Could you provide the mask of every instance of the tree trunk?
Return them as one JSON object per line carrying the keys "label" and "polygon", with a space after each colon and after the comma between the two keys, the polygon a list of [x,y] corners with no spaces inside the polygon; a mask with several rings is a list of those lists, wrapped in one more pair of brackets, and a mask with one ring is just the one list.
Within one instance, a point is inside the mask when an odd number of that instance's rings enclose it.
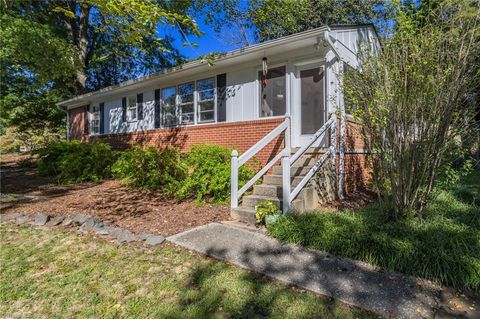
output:
{"label": "tree trunk", "polygon": [[81,94],[85,92],[86,79],[87,79],[85,72],[87,65],[87,53],[89,41],[88,35],[89,13],[92,6],[86,5],[81,5],[80,15],[78,19],[78,29],[77,38],[75,44],[78,49],[78,55],[80,63],[80,67],[75,76],[75,94]]}

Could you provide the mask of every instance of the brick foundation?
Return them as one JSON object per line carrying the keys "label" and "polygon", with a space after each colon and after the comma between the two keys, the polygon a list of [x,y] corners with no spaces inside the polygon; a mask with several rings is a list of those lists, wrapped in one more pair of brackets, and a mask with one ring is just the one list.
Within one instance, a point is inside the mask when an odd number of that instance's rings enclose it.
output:
{"label": "brick foundation", "polygon": [[[183,152],[188,151],[192,145],[209,144],[216,144],[236,149],[243,153],[270,132],[282,122],[282,118],[256,120],[237,122],[229,122],[161,129],[129,133],[119,133],[93,137],[84,134],[84,108],[80,108],[70,111],[70,138],[91,142],[96,139],[108,143],[115,149],[124,150],[134,145],[163,147],[172,146],[178,147]],[[345,190],[347,195],[367,186],[371,175],[371,169],[367,162],[367,155],[364,149],[364,143],[360,133],[361,126],[350,118],[346,121],[345,164]],[[255,156],[260,165],[266,165],[283,147],[283,134],[274,140]],[[317,153],[313,156],[318,156],[322,153]],[[337,163],[340,156],[337,155]]]}

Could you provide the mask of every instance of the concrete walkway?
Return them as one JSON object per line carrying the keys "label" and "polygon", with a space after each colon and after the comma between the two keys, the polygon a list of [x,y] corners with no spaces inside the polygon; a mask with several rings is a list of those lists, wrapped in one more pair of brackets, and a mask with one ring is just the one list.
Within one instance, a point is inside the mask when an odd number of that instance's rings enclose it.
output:
{"label": "concrete walkway", "polygon": [[[221,260],[227,260],[236,265],[300,287],[382,315],[389,318],[444,318],[451,317],[452,313],[445,310],[437,311],[442,301],[441,288],[401,274],[380,272],[368,264],[344,258],[333,257],[326,253],[295,246],[282,244],[278,241],[265,235],[247,229],[225,224],[212,223],[166,238],[171,242],[184,247]],[[480,317],[480,312],[462,314],[468,318]]]}

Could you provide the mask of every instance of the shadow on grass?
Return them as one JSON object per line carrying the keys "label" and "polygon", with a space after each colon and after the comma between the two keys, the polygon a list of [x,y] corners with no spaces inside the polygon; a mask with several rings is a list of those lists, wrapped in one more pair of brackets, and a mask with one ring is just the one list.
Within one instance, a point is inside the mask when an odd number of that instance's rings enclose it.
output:
{"label": "shadow on grass", "polygon": [[435,281],[445,285],[476,290],[480,290],[480,215],[478,184],[480,179],[480,175],[478,171],[474,175],[455,188],[437,191],[423,219],[418,218],[394,222],[385,220],[385,207],[377,203],[358,210],[348,210],[333,214],[313,214],[285,217],[268,229],[270,234],[281,240],[325,251],[334,254],[368,262],[392,271],[397,271]]}

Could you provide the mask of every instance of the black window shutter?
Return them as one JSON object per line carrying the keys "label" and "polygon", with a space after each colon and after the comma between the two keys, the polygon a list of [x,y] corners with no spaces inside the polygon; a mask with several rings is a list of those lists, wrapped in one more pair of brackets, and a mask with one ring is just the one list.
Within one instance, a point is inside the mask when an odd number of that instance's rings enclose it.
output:
{"label": "black window shutter", "polygon": [[156,89],[155,91],[155,95],[154,100],[155,98],[154,113],[154,122],[155,128],[160,128],[160,89]]}
{"label": "black window shutter", "polygon": [[138,120],[143,120],[143,94],[141,93],[139,94],[137,94],[137,104]]}
{"label": "black window shutter", "polygon": [[100,113],[100,134],[104,134],[104,104],[102,101],[99,106],[100,110],[99,109]]}
{"label": "black window shutter", "polygon": [[84,111],[84,134],[89,134],[89,106],[85,106]]}
{"label": "black window shutter", "polygon": [[124,97],[122,99],[122,121],[125,122],[127,121],[127,99],[128,98]]}
{"label": "black window shutter", "polygon": [[217,120],[218,122],[222,122],[226,121],[226,73],[217,75]]}

